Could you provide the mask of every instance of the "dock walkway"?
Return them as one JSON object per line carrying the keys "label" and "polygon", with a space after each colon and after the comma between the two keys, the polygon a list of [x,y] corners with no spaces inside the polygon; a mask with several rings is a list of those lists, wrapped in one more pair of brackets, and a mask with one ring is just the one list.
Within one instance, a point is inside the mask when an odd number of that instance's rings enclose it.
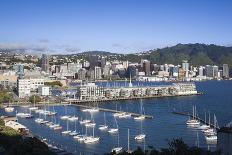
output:
{"label": "dock walkway", "polygon": [[[141,114],[129,112],[121,111],[110,109],[102,108],[98,108],[100,112],[101,111],[109,112],[116,113],[127,113],[131,114],[132,118],[133,117],[141,116]],[[72,105],[87,109],[90,108],[94,108],[92,106],[88,106],[79,104],[72,104]],[[146,117],[145,118],[149,119],[153,119],[153,116],[149,115],[142,115]]]}
{"label": "dock walkway", "polygon": [[[189,113],[183,112],[173,111],[172,113],[174,114],[186,116],[193,118],[193,115]],[[200,121],[202,123],[206,124],[206,125],[210,125],[211,127],[215,127],[215,125],[210,123],[210,124],[208,123],[210,122],[208,122],[204,120],[199,117],[196,117],[196,119]],[[217,129],[221,129],[217,126],[216,127]]]}

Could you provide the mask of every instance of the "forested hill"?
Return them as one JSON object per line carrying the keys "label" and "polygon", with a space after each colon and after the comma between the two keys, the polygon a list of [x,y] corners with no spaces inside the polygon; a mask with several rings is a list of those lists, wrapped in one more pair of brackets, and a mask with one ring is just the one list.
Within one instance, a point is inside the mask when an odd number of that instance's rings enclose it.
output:
{"label": "forested hill", "polygon": [[193,65],[199,66],[200,65],[205,65],[210,64],[221,65],[225,63],[230,64],[228,65],[232,66],[232,47],[219,46],[215,45],[195,44],[177,44],[176,46],[168,47],[160,49],[152,50],[145,52],[141,55],[135,54],[129,54],[124,57],[124,59],[127,59],[133,62],[134,61],[139,62],[141,58],[145,58],[151,61],[152,63],[161,64],[169,63],[177,65],[177,64],[181,64],[182,60],[187,60]]}

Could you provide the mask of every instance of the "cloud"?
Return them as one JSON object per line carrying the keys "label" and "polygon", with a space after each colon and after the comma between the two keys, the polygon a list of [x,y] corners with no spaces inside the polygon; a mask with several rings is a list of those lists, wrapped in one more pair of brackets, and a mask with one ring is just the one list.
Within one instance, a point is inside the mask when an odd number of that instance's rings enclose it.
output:
{"label": "cloud", "polygon": [[37,40],[39,41],[37,42],[42,43],[49,43],[50,41],[50,40],[43,38]]}
{"label": "cloud", "polygon": [[28,45],[21,43],[0,43],[0,49],[15,50],[23,50],[28,48]]}
{"label": "cloud", "polygon": [[80,48],[74,47],[69,47],[71,48],[66,48],[65,51],[69,53],[78,53],[82,50]]}

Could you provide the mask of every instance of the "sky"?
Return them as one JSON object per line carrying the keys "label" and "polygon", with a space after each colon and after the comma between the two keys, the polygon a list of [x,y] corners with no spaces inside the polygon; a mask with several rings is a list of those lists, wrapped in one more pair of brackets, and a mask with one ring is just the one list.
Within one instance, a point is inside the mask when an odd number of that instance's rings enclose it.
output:
{"label": "sky", "polygon": [[232,0],[136,0],[0,0],[0,48],[7,48],[11,49],[24,48],[65,53],[74,53],[94,50],[107,51],[121,53],[132,53],[170,46],[180,43],[199,43],[223,45],[228,46],[232,45]]}

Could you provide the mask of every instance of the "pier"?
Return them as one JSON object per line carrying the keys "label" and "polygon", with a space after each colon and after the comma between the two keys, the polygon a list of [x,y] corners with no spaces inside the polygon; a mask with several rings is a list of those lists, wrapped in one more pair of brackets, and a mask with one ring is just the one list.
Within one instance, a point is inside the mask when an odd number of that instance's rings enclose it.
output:
{"label": "pier", "polygon": [[[133,117],[141,116],[142,115],[141,114],[135,113],[129,112],[121,111],[110,109],[102,108],[98,108],[100,112],[101,111],[107,112],[118,113],[126,113],[131,114],[132,118]],[[92,106],[88,106],[79,104],[71,104],[82,108],[88,109],[89,108],[94,108]],[[145,115],[142,114],[144,116],[145,116],[145,118],[149,119],[153,119],[153,116],[149,115]]]}
{"label": "pier", "polygon": [[[189,113],[183,112],[179,112],[174,110],[172,113],[177,115],[181,115],[186,116],[193,118],[193,115]],[[200,121],[200,122],[210,126],[210,127],[214,127],[215,129],[215,125],[211,123],[210,124],[206,121],[205,120],[200,118],[201,117],[196,117],[196,119]],[[221,129],[220,128],[216,126],[217,130]]]}
{"label": "pier", "polygon": [[201,95],[204,93],[197,93],[193,94],[183,94],[179,95],[175,94],[175,95],[170,94],[156,95],[148,96],[150,95],[145,96],[141,96],[125,97],[109,98],[95,99],[81,99],[83,100],[78,99],[70,98],[72,99],[68,98],[70,99],[65,99],[65,102],[69,102],[78,104],[79,103],[95,102],[101,102],[114,101],[127,100],[131,100],[146,99],[158,98],[171,97],[178,97],[197,95]]}

